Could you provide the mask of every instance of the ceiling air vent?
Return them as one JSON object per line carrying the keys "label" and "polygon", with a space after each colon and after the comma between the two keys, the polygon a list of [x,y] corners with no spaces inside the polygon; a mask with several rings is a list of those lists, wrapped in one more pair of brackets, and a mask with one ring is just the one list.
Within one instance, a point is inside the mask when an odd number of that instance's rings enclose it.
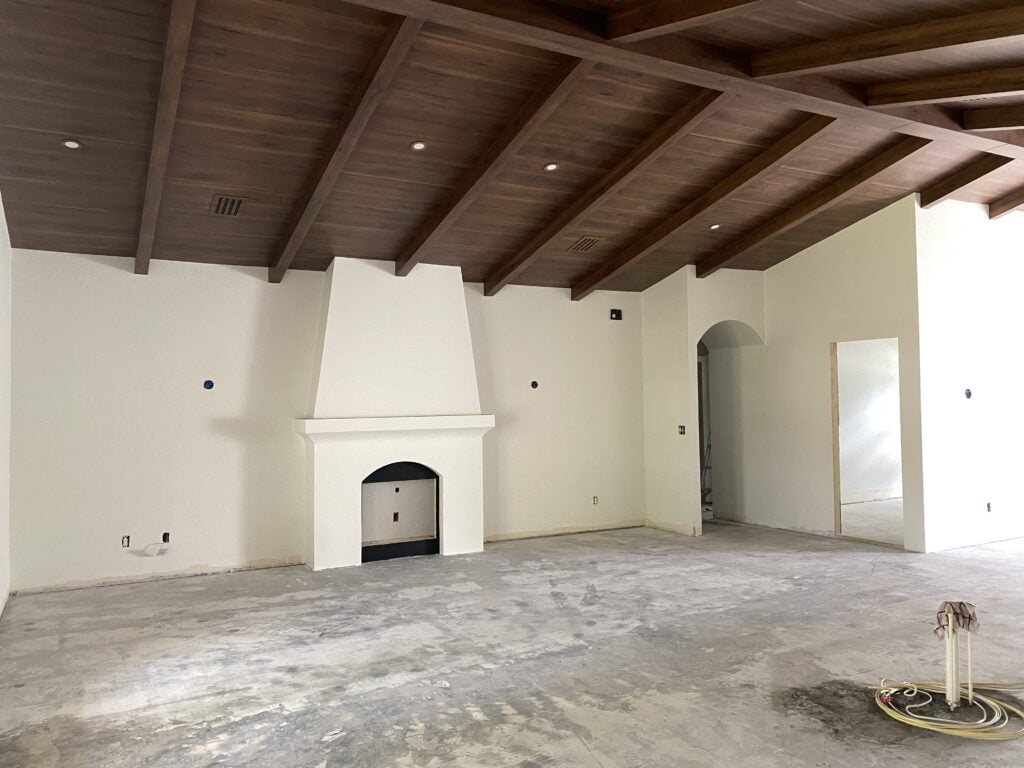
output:
{"label": "ceiling air vent", "polygon": [[217,194],[213,196],[209,210],[212,215],[223,216],[238,216],[245,198],[235,197]]}
{"label": "ceiling air vent", "polygon": [[567,251],[574,252],[586,252],[591,250],[595,246],[601,242],[601,238],[589,236],[582,236],[569,247]]}

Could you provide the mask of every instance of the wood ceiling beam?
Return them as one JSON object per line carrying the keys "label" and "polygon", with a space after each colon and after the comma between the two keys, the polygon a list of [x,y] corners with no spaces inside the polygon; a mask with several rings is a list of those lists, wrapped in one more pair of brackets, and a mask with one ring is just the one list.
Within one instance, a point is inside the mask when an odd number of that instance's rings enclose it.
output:
{"label": "wood ceiling beam", "polygon": [[701,214],[705,213],[783,164],[793,153],[813,140],[835,122],[834,118],[813,115],[794,130],[788,133],[755,158],[725,178],[625,249],[617,256],[604,264],[572,287],[572,300],[579,300],[600,289],[615,277],[634,265],[661,246],[679,230]]}
{"label": "wood ceiling beam", "polygon": [[999,199],[989,204],[989,215],[990,219],[995,219],[1017,210],[1024,208],[1024,186]]}
{"label": "wood ceiling beam", "polygon": [[789,207],[781,214],[758,226],[718,252],[697,263],[697,277],[706,277],[726,266],[736,258],[757,246],[795,227],[846,198],[890,168],[929,145],[930,141],[915,137],[906,137],[852,171],[844,174],[830,184]]}
{"label": "wood ceiling beam", "polygon": [[751,59],[751,72],[756,77],[762,77],[811,73],[894,55],[915,53],[954,46],[1002,39],[1024,35],[1024,5],[993,11],[935,19],[913,24],[884,28],[837,39],[818,42],[756,54]]}
{"label": "wood ceiling beam", "polygon": [[966,132],[949,126],[948,115],[919,112],[909,116],[888,113],[869,108],[857,96],[823,78],[789,79],[782,86],[769,80],[753,80],[742,64],[711,53],[706,46],[696,52],[691,42],[680,38],[658,38],[630,43],[605,40],[593,20],[555,9],[551,5],[525,0],[513,3],[502,0],[346,0],[349,4],[409,16],[517,44],[584,59],[682,83],[760,99],[797,110],[845,119],[870,127],[946,141],[977,151],[1024,158],[1024,146],[1009,144],[1004,139]]}
{"label": "wood ceiling beam", "polygon": [[630,42],[670,34],[701,25],[717,22],[738,15],[754,11],[758,5],[764,4],[765,0],[650,0],[637,6],[609,14],[606,20],[606,39],[622,42]]}
{"label": "wood ceiling beam", "polygon": [[924,190],[920,194],[920,205],[924,208],[930,208],[950,198],[964,188],[998,170],[1013,160],[1009,158],[1005,158],[994,155],[984,155],[979,159],[961,168]]}
{"label": "wood ceiling beam", "polygon": [[576,59],[570,59],[562,63],[541,89],[537,91],[488,148],[455,188],[444,205],[433,214],[403,248],[400,256],[396,259],[395,274],[404,277],[423,259],[429,249],[436,244],[471,204],[481,196],[489,183],[506,167],[529,140],[593,69],[594,62]]}
{"label": "wood ceiling beam", "polygon": [[134,270],[136,274],[146,275],[149,271],[177,112],[179,103],[197,0],[172,0],[164,51],[163,66],[148,167],[146,185],[135,259]]}
{"label": "wood ceiling beam", "polygon": [[413,44],[423,22],[418,19],[404,17],[390,29],[380,44],[369,67],[356,91],[350,99],[337,128],[330,152],[324,159],[315,179],[303,197],[303,201],[296,213],[286,241],[269,272],[269,282],[280,283],[326,202],[365,129]]}
{"label": "wood ceiling beam", "polygon": [[674,114],[598,181],[589,188],[533,237],[485,282],[484,294],[491,297],[517,277],[538,259],[543,248],[591,213],[663,155],[681,137],[691,132],[712,114],[721,109],[724,96],[720,92],[706,91]]}
{"label": "wood ceiling beam", "polygon": [[1024,65],[994,69],[982,70],[916,79],[888,82],[869,85],[866,103],[873,107],[919,105],[985,97],[989,98],[1024,94]]}
{"label": "wood ceiling beam", "polygon": [[965,110],[962,116],[962,125],[966,130],[975,131],[1010,130],[1024,129],[1024,105],[991,107]]}

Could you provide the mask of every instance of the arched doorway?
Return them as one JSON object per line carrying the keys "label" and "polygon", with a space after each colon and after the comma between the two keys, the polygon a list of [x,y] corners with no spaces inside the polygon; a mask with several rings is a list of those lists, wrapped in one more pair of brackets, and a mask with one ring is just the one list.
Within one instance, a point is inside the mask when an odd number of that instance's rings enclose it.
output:
{"label": "arched doorway", "polygon": [[729,519],[738,513],[742,506],[741,488],[742,458],[739,423],[742,416],[742,370],[746,348],[763,346],[764,341],[757,331],[746,323],[738,320],[724,320],[710,326],[698,340],[696,365],[699,433],[699,473],[702,523],[718,517]]}
{"label": "arched doorway", "polygon": [[378,468],[362,481],[362,563],[394,558],[438,554],[440,550],[440,525],[439,476],[430,468],[416,462],[397,462]]}

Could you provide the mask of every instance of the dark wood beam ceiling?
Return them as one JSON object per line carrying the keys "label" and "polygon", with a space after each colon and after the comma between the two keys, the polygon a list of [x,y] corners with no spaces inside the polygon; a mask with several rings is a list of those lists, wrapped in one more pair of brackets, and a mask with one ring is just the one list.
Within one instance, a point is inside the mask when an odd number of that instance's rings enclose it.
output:
{"label": "dark wood beam ceiling", "polygon": [[868,86],[867,104],[874,107],[915,105],[948,102],[968,99],[1013,96],[1024,94],[1024,66],[1017,66],[973,71],[907,80],[877,83]]}
{"label": "dark wood beam ceiling", "polygon": [[421,28],[421,20],[404,17],[396,23],[381,42],[360,86],[348,106],[340,122],[330,151],[294,217],[294,221],[284,245],[269,271],[269,282],[277,283],[281,281],[328,198],[365,129]]}
{"label": "dark wood beam ceiling", "polygon": [[1024,7],[1014,7],[993,11],[934,19],[914,24],[880,29],[840,38],[756,54],[751,58],[751,72],[756,77],[763,77],[820,72],[851,64],[895,55],[915,53],[953,46],[1004,39],[1024,35]]}
{"label": "dark wood beam ceiling", "polygon": [[697,263],[697,277],[706,277],[728,265],[732,260],[765,241],[789,230],[849,196],[884,172],[927,146],[931,142],[915,137],[907,137],[855,169],[845,174],[824,188],[812,194],[777,216],[755,228],[717,253]]}
{"label": "dark wood beam ceiling", "polygon": [[1024,208],[1024,186],[989,204],[989,215],[991,219],[995,219],[1017,210]]}
{"label": "dark wood beam ceiling", "polygon": [[165,46],[163,67],[150,153],[144,200],[134,266],[135,274],[148,275],[164,188],[164,184],[184,76],[186,62],[195,14],[196,0],[172,0]]}
{"label": "dark wood beam ceiling", "polygon": [[535,235],[512,257],[501,266],[485,283],[485,295],[492,296],[513,280],[538,259],[543,248],[594,211],[664,154],[678,139],[691,131],[722,106],[723,94],[711,91],[706,91],[673,115],[599,180],[591,186],[547,225]]}
{"label": "dark wood beam ceiling", "polygon": [[622,251],[619,255],[604,264],[572,287],[572,300],[579,300],[605,285],[616,276],[638,262],[658,248],[678,231],[698,216],[708,211],[778,167],[795,152],[826,130],[835,122],[833,117],[813,116],[781,138],[769,148],[749,162],[722,180]]}
{"label": "dark wood beam ceiling", "polygon": [[572,59],[563,63],[543,87],[535,93],[531,99],[502,132],[455,189],[446,203],[432,215],[413,237],[396,260],[396,275],[405,276],[422,260],[426,252],[443,237],[452,225],[483,192],[487,186],[508,164],[552,114],[594,68],[593,62]]}
{"label": "dark wood beam ceiling", "polygon": [[[784,85],[754,78],[732,58],[713,55],[705,45],[696,50],[678,37],[653,39],[630,43],[606,40],[589,24],[537,2],[508,3],[503,0],[346,0],[362,7],[410,16],[504,40],[590,60],[686,84],[771,101],[781,101],[793,109],[850,120],[869,126],[906,134],[950,141],[962,147],[1014,157],[1024,157],[1024,146],[971,134],[950,123],[947,115],[901,115],[884,113],[868,107],[848,88],[822,79],[811,81],[790,78]],[[1010,9],[1006,16],[1024,25],[1024,8]],[[960,20],[973,17],[940,19],[955,31]],[[998,25],[1003,16],[987,23]]]}
{"label": "dark wood beam ceiling", "polygon": [[985,155],[975,161],[958,169],[953,173],[920,192],[920,203],[922,207],[928,208],[949,199],[966,187],[993,173],[1011,162],[1011,159],[992,155]]}
{"label": "dark wood beam ceiling", "polygon": [[[725,260],[736,269],[766,269],[907,194],[920,192],[925,205],[951,198],[990,205],[993,216],[1018,208],[1024,165],[1006,158],[1024,158],[1022,60],[1014,41],[1009,0],[922,0],[899,4],[785,0],[584,0],[503,2],[499,0],[254,0],[270,12],[239,16],[232,0],[203,0],[188,39],[172,42],[182,0],[164,0],[144,13],[127,13],[121,0],[50,0],[41,4],[14,2],[0,33],[8,64],[0,69],[0,180],[15,247],[139,257],[141,272],[152,258],[267,267],[273,280],[293,269],[324,269],[337,257],[395,260],[399,275],[421,262],[453,265],[492,294],[508,283],[569,287],[577,300],[595,290],[642,290],[687,264],[703,264],[702,273],[743,240],[748,249]],[[753,79],[749,59],[803,48],[809,39],[840,50],[853,39],[859,59],[789,78]],[[863,165],[902,135],[935,143],[885,178],[864,182]],[[402,19],[420,32],[394,57]],[[581,60],[589,63],[571,88],[559,73]],[[221,217],[209,202],[222,196],[243,201]],[[168,114],[168,77],[178,69],[178,103]],[[990,34],[996,37],[984,45],[945,45]],[[80,137],[78,151],[60,148],[66,137]],[[910,31],[923,41],[921,50],[907,48]],[[950,25],[951,8],[967,14]],[[409,151],[421,139],[428,151]]]}
{"label": "dark wood beam ceiling", "polygon": [[985,107],[974,109],[968,109],[963,112],[962,123],[965,129],[973,131],[1000,131],[1024,129],[1024,105],[1008,105],[1006,106]]}
{"label": "dark wood beam ceiling", "polygon": [[606,39],[622,42],[631,42],[673,33],[755,11],[766,0],[649,0],[633,7],[627,7],[609,14],[606,20]]}

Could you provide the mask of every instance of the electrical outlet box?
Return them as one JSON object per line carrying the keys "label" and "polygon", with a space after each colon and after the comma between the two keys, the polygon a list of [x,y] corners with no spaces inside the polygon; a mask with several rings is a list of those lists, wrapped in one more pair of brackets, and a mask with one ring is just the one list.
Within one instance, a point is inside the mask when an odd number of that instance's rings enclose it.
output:
{"label": "electrical outlet box", "polygon": [[599,501],[599,497],[597,496],[593,496],[593,505],[598,505]]}
{"label": "electrical outlet box", "polygon": [[610,320],[623,320],[623,314],[621,309],[610,309]]}
{"label": "electrical outlet box", "polygon": [[130,538],[129,534],[121,537],[121,544],[122,548],[128,548],[130,545]]}
{"label": "electrical outlet box", "polygon": [[165,544],[170,542],[170,533],[165,531],[162,535],[162,543],[166,543]]}
{"label": "electrical outlet box", "polygon": [[678,430],[678,434],[680,435],[684,435],[686,434],[686,430],[685,425],[679,425]]}
{"label": "electrical outlet box", "polygon": [[987,512],[991,512],[992,510],[992,506],[991,502],[987,502],[986,505],[986,510]]}

